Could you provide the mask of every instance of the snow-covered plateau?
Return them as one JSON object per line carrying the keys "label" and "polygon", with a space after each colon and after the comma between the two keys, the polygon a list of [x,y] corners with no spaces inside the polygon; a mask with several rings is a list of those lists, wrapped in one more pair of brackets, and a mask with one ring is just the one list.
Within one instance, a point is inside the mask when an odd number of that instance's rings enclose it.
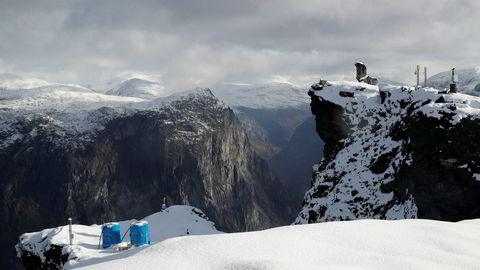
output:
{"label": "snow-covered plateau", "polygon": [[199,269],[224,270],[224,269],[239,270],[249,269],[256,270],[330,269],[334,270],[361,269],[420,270],[429,269],[443,270],[464,269],[475,270],[480,268],[480,220],[471,220],[455,223],[424,220],[383,221],[377,220],[360,220],[355,221],[289,226],[254,232],[195,236],[186,236],[168,239],[150,246],[119,253],[102,261],[90,260],[91,264],[86,262],[81,269],[100,269],[105,270],[132,269],[176,269],[180,270]]}

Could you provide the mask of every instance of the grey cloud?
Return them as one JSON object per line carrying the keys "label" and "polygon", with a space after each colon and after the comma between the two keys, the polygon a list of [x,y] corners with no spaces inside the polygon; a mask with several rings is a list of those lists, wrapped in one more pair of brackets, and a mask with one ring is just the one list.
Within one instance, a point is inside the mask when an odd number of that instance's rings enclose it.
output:
{"label": "grey cloud", "polygon": [[227,1],[223,0],[148,0],[138,1],[116,0],[16,1],[0,0],[0,72],[11,72],[58,81],[69,81],[86,84],[106,80],[122,72],[137,72],[160,74],[167,87],[177,90],[201,85],[208,86],[224,81],[255,82],[281,77],[300,82],[320,76],[327,78],[341,78],[352,74],[354,60],[366,61],[373,73],[390,75],[396,80],[411,81],[411,71],[416,64],[430,65],[432,72],[445,70],[452,66],[465,67],[478,66],[480,35],[475,27],[479,24],[480,2],[473,0],[407,0],[403,1],[383,0],[340,0],[336,1],[296,0]]}

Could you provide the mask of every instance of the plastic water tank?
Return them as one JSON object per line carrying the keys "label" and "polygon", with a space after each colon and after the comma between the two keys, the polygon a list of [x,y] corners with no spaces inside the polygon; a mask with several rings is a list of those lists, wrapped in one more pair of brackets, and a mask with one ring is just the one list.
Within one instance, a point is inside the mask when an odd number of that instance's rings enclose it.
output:
{"label": "plastic water tank", "polygon": [[103,245],[102,243],[102,248],[107,248],[113,245],[120,243],[121,241],[120,225],[117,223],[107,223],[102,226],[102,239]]}
{"label": "plastic water tank", "polygon": [[132,222],[130,229],[130,238],[132,245],[138,246],[145,245],[149,245],[151,241],[151,237],[150,236],[148,222],[146,221],[138,221],[133,223]]}

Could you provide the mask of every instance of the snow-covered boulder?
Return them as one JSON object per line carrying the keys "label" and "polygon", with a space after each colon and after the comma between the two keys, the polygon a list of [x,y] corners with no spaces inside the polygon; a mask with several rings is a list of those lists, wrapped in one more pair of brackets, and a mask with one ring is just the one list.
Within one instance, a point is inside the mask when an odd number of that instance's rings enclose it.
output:
{"label": "snow-covered boulder", "polygon": [[[26,269],[68,269],[113,259],[122,255],[123,252],[117,250],[116,245],[106,249],[100,248],[101,225],[94,225],[88,226],[76,224],[71,226],[74,236],[73,245],[69,246],[69,226],[67,225],[55,228],[45,229],[39,232],[27,233],[20,236],[20,241],[16,246],[17,254]],[[188,206],[176,205],[141,219],[148,222],[151,236],[152,244],[158,243],[166,239],[176,237],[188,235],[197,235],[214,234],[223,233],[216,229],[214,225],[202,211],[196,208]],[[121,229],[121,236],[125,235],[124,242],[128,243],[130,239],[127,231],[131,223],[137,220],[128,220],[119,222]],[[138,252],[142,247],[137,248],[133,247],[131,251],[125,251],[125,253]]]}
{"label": "snow-covered boulder", "polygon": [[480,217],[480,183],[475,176],[480,173],[480,98],[462,94],[447,94],[432,88],[415,89],[406,87],[392,87],[380,89],[376,86],[355,82],[339,81],[313,85],[310,90],[312,112],[316,117],[317,131],[325,143],[325,158],[315,168],[312,187],[305,195],[303,209],[296,219],[296,223],[310,223],[337,220],[349,220],[363,218],[393,219],[416,218],[424,218],[453,221]]}

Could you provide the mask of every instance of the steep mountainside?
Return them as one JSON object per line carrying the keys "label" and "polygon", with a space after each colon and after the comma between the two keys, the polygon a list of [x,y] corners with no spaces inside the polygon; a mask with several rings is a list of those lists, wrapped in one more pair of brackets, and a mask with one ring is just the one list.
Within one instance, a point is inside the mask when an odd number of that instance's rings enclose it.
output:
{"label": "steep mountainside", "polygon": [[289,202],[283,198],[283,191],[280,184],[274,180],[265,161],[257,156],[250,146],[246,133],[232,111],[212,95],[209,89],[199,89],[165,98],[148,101],[142,98],[105,95],[80,88],[70,89],[50,87],[40,89],[4,91],[0,99],[0,214],[1,238],[5,247],[13,247],[0,254],[2,269],[14,260],[13,245],[21,233],[56,226],[64,223],[69,215],[80,224],[100,223],[106,221],[139,218],[160,210],[164,195],[172,203],[193,205],[203,210],[222,230],[233,231],[260,229],[289,222]]}
{"label": "steep mountainside", "polygon": [[[292,200],[295,208],[300,207],[304,195],[311,184],[311,164],[318,162],[321,158],[321,152],[323,148],[323,142],[310,130],[312,122],[307,96],[304,89],[287,83],[270,83],[257,85],[232,85],[220,87],[214,93],[232,107],[245,129],[256,153],[268,160],[273,173],[289,188],[288,198]],[[318,152],[311,151],[318,148]]]}
{"label": "steep mountainside", "polygon": [[216,95],[227,104],[234,109],[243,125],[246,129],[251,142],[255,150],[259,155],[268,160],[283,149],[288,143],[296,128],[310,116],[308,105],[308,97],[306,97],[304,90],[286,83],[269,83],[271,84],[249,85],[231,85],[219,87],[218,90],[214,90]]}
{"label": "steep mountainside", "polygon": [[276,172],[278,177],[286,186],[291,196],[294,196],[294,201],[299,203],[294,206],[300,207],[302,199],[306,192],[311,186],[312,168],[312,164],[319,162],[323,156],[322,152],[324,144],[315,132],[315,119],[312,117],[304,121],[296,130],[286,147],[272,158],[269,162],[271,169]]}
{"label": "steep mountainside", "polygon": [[392,87],[379,90],[378,87],[356,82],[326,82],[312,86],[310,90],[312,112],[316,116],[317,132],[325,143],[324,160],[316,166],[312,187],[305,196],[303,208],[295,223],[309,223],[336,220],[348,220],[362,218],[396,219],[411,218],[422,218],[455,221],[480,217],[480,146],[478,138],[480,134],[480,98],[462,94],[446,94],[432,88],[415,90],[411,88],[399,87]]}
{"label": "steep mountainside", "polygon": [[[459,81],[458,84],[459,92],[476,96],[480,96],[480,68],[475,68],[471,69],[461,69],[454,71],[458,76]],[[428,79],[428,85],[435,88],[443,90],[443,89],[448,88],[451,81],[451,71],[445,71],[447,72],[442,72],[433,76]]]}

